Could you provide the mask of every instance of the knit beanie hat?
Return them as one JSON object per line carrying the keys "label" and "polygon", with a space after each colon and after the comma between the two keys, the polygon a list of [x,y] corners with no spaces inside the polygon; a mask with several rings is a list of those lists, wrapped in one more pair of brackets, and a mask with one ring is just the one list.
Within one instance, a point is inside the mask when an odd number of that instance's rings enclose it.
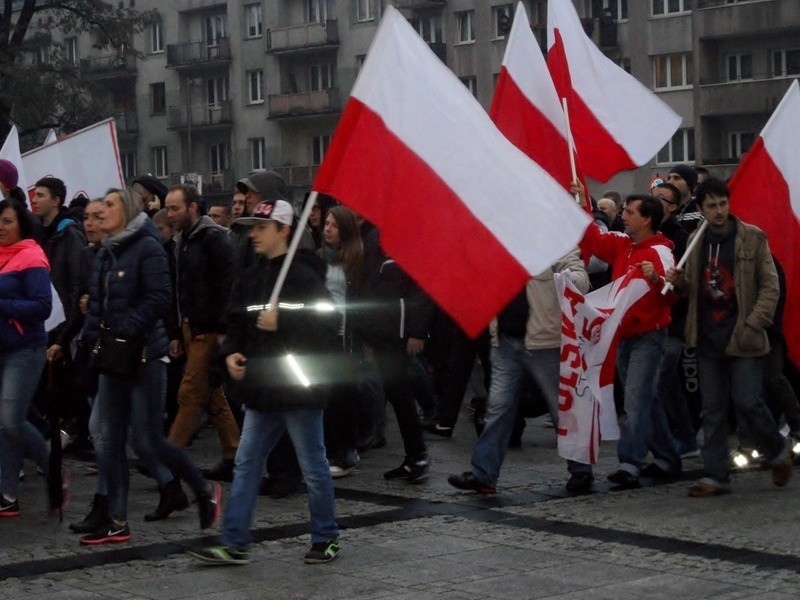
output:
{"label": "knit beanie hat", "polygon": [[18,171],[14,164],[9,161],[4,159],[0,159],[0,182],[6,189],[11,190],[17,187],[18,181]]}
{"label": "knit beanie hat", "polygon": [[675,173],[685,180],[689,188],[692,193],[697,184],[697,173],[694,167],[684,164],[679,164],[670,168],[669,173]]}

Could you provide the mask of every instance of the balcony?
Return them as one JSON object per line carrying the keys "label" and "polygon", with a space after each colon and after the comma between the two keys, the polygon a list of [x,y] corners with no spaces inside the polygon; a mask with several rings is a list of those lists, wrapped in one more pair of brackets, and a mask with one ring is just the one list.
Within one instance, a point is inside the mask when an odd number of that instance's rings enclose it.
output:
{"label": "balcony", "polygon": [[447,44],[442,42],[428,42],[428,45],[430,48],[442,62],[446,63],[447,51]]}
{"label": "balcony", "polygon": [[777,79],[764,78],[741,81],[712,83],[701,84],[697,89],[695,104],[695,113],[705,116],[716,117],[747,114],[770,114],[778,104],[793,80],[785,78]]}
{"label": "balcony", "polygon": [[187,111],[187,106],[170,106],[168,110],[168,129],[185,129],[191,126],[193,130],[206,129],[217,129],[231,127],[233,120],[233,113],[231,101],[224,101],[216,104],[198,104],[189,106]]}
{"label": "balcony", "polygon": [[266,38],[267,52],[275,55],[304,53],[336,48],[339,44],[338,31],[338,25],[336,20],[328,20],[323,23],[314,22],[280,28],[268,29]]}
{"label": "balcony", "polygon": [[231,58],[230,40],[226,38],[218,38],[215,44],[211,45],[206,41],[167,45],[167,67],[182,69],[187,69],[199,67],[204,68],[229,65]]}
{"label": "balcony", "polygon": [[[227,169],[220,171],[207,171],[198,173],[202,179],[202,194],[206,197],[212,197],[228,194],[232,191],[235,183],[234,173],[232,169]],[[176,185],[181,184],[184,173],[170,173],[169,185]]]}
{"label": "balcony", "polygon": [[397,9],[424,10],[426,9],[441,8],[445,7],[447,3],[446,0],[396,0],[395,5]]}
{"label": "balcony", "polygon": [[85,59],[80,59],[79,64],[79,70],[82,77],[98,81],[121,80],[135,80],[137,75],[137,60],[134,54],[115,54]]}
{"label": "balcony", "polygon": [[309,187],[312,183],[316,175],[319,165],[305,165],[303,166],[293,166],[275,167],[273,170],[284,178],[287,185],[295,187]]}
{"label": "balcony", "polygon": [[137,114],[132,111],[127,111],[116,114],[114,117],[118,136],[131,135],[137,135],[139,132]]}
{"label": "balcony", "polygon": [[723,0],[700,0],[694,26],[697,36],[701,39],[715,39],[748,36],[764,36],[800,28],[800,3],[795,0],[742,1],[734,3]]}
{"label": "balcony", "polygon": [[323,115],[338,112],[342,109],[337,87],[324,90],[287,94],[269,95],[268,100],[268,115],[270,119],[275,119]]}

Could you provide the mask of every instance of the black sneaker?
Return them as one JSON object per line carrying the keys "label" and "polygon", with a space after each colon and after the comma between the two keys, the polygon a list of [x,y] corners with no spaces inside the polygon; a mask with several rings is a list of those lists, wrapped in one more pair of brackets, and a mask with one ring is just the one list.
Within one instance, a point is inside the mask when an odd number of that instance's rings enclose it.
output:
{"label": "black sneaker", "polygon": [[592,473],[584,472],[579,472],[571,475],[565,486],[567,491],[577,494],[586,494],[590,492],[594,479]]}
{"label": "black sneaker", "polygon": [[219,483],[213,481],[211,492],[198,497],[197,503],[201,530],[207,529],[215,524],[218,520],[221,514],[221,500],[222,490]]}
{"label": "black sneaker", "polygon": [[675,472],[665,470],[655,463],[650,463],[640,470],[640,475],[649,478],[667,481],[677,479],[680,475],[680,470]]}
{"label": "black sneaker", "polygon": [[423,425],[423,429],[428,432],[441,437],[447,438],[451,438],[453,433],[453,427],[449,427],[443,426],[436,422],[431,422]]}
{"label": "black sneaker", "polygon": [[333,560],[338,556],[340,549],[338,539],[321,542],[313,543],[310,550],[304,555],[304,562],[310,564],[316,564],[329,562]]}
{"label": "black sneaker", "polygon": [[194,549],[188,551],[189,556],[204,563],[218,565],[244,565],[250,563],[250,557],[248,552],[244,550],[240,550],[220,545],[218,546],[211,546],[206,548]]}
{"label": "black sneaker", "polygon": [[127,524],[120,526],[112,523],[80,538],[80,544],[93,545],[107,543],[117,543],[130,541],[131,537],[130,530]]}
{"label": "black sneaker", "polygon": [[427,478],[430,466],[429,458],[425,457],[413,462],[406,460],[397,468],[391,470],[384,473],[383,477],[387,480],[399,480],[403,479],[411,483],[417,483],[422,481]]}
{"label": "black sneaker", "polygon": [[16,499],[12,501],[6,498],[4,495],[0,494],[0,518],[10,518],[19,516],[20,514],[19,502]]}
{"label": "black sneaker", "polygon": [[448,483],[457,489],[474,491],[478,493],[489,495],[496,494],[497,492],[496,488],[483,483],[470,471],[466,471],[460,475],[455,475],[455,474],[448,476]]}
{"label": "black sneaker", "polygon": [[639,478],[628,472],[623,470],[619,470],[607,476],[607,480],[616,485],[611,489],[618,491],[638,488],[640,485]]}
{"label": "black sneaker", "polygon": [[358,452],[354,447],[345,451],[340,459],[330,461],[330,472],[332,478],[339,478],[344,477],[357,470],[360,464],[361,459]]}

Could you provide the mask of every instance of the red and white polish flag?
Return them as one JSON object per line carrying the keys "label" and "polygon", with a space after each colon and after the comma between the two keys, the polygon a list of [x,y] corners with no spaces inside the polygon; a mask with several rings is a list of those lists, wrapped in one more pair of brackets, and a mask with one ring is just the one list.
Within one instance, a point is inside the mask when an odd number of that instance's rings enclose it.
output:
{"label": "red and white polish flag", "polygon": [[312,188],[335,197],[380,227],[382,246],[469,335],[478,335],[533,275],[548,267],[577,244],[590,220],[558,182],[505,138],[461,81],[441,62],[396,9],[388,6]]}
{"label": "red and white polish flag", "polygon": [[681,124],[681,117],[637,80],[605,56],[586,34],[571,0],[548,0],[548,47],[547,64],[559,97],[567,99],[571,128],[576,150],[581,159],[581,165],[586,176],[604,182],[620,171],[634,169],[647,163],[669,140]]}
{"label": "red and white polish flag", "polygon": [[489,114],[496,125],[510,141],[541,166],[566,189],[570,188],[572,179],[566,119],[543,55],[533,34],[524,5],[520,1],[516,9]]}
{"label": "red and white polish flag", "polygon": [[619,439],[620,435],[614,401],[614,380],[617,332],[627,310],[649,291],[649,286],[634,270],[599,289],[584,295],[574,286],[568,276],[556,274],[556,285],[560,300],[562,320],[562,334],[559,388],[558,450],[561,457],[586,464],[596,464],[599,452],[599,445],[602,440]]}
{"label": "red and white polish flag", "polygon": [[796,309],[800,304],[800,153],[797,148],[800,137],[800,84],[796,79],[791,85],[759,136],[740,164],[729,183],[731,211],[743,220],[759,227],[767,234],[771,251],[785,272],[786,282],[786,308],[784,312],[783,331],[787,344],[789,357],[796,366],[800,366],[800,313]]}

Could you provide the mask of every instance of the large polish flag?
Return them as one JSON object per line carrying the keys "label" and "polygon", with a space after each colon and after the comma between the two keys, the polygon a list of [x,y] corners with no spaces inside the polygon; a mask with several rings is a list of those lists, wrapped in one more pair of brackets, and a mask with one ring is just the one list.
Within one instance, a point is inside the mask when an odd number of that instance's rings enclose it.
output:
{"label": "large polish flag", "polygon": [[800,137],[800,85],[796,79],[791,85],[764,128],[734,174],[729,184],[731,211],[745,221],[757,225],[767,234],[771,251],[783,268],[786,278],[786,308],[784,312],[783,329],[790,359],[795,365],[800,366],[800,312],[796,309],[800,304],[800,153],[797,148]]}
{"label": "large polish flag", "polygon": [[570,159],[566,119],[544,58],[532,31],[524,5],[520,1],[516,9],[489,114],[496,125],[510,141],[541,166],[565,188],[569,189],[573,179]]}
{"label": "large polish flag", "polygon": [[620,171],[633,169],[646,164],[670,139],[681,124],[681,117],[642,84],[605,56],[586,35],[571,0],[548,0],[548,47],[547,64],[559,96],[567,99],[572,134],[584,173],[591,178],[604,182]]}
{"label": "large polish flag", "polygon": [[[120,163],[115,121],[109,118],[30,151],[21,156],[30,185],[45,176],[58,177],[64,181],[67,189],[68,197],[65,201],[67,206],[76,195],[82,194],[89,198],[102,197],[109,188],[119,188],[125,185]],[[34,188],[28,187],[28,194],[32,194]]]}
{"label": "large polish flag", "polygon": [[576,246],[590,220],[558,182],[504,137],[469,91],[431,50],[396,9],[388,6],[312,188],[337,198],[380,227],[382,246],[467,333],[475,337],[523,286],[529,277],[543,270]]}

